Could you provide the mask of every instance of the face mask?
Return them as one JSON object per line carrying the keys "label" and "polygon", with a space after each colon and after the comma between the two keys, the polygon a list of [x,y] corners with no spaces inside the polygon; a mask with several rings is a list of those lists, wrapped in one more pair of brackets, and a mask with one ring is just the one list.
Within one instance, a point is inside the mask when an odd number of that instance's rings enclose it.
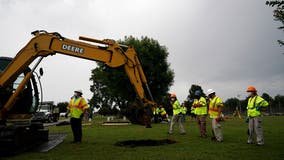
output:
{"label": "face mask", "polygon": [[250,97],[252,97],[252,93],[250,92],[248,92],[247,96]]}
{"label": "face mask", "polygon": [[213,96],[212,95],[212,94],[208,95],[208,96],[211,100]]}
{"label": "face mask", "polygon": [[79,96],[78,93],[75,92],[74,95],[74,97],[78,97]]}
{"label": "face mask", "polygon": [[171,101],[174,101],[175,99],[176,98],[171,98]]}

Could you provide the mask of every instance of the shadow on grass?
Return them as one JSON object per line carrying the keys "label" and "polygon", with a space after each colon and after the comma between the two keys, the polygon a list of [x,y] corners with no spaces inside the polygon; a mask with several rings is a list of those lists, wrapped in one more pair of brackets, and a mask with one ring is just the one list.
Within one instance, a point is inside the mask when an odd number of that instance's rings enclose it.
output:
{"label": "shadow on grass", "polygon": [[130,140],[117,142],[113,145],[117,146],[128,147],[134,148],[132,147],[145,146],[157,146],[171,144],[177,143],[177,141],[170,139],[154,140],[148,139],[146,140]]}

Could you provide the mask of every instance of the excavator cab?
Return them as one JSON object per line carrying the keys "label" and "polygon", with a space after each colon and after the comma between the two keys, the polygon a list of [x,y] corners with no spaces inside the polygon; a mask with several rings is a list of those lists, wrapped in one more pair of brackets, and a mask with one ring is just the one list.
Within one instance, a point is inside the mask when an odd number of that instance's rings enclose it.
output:
{"label": "excavator cab", "polygon": [[[34,113],[37,109],[39,101],[39,92],[37,86],[37,82],[34,75],[32,77],[25,87],[21,94],[17,97],[17,101],[15,102],[14,107],[10,109],[7,113],[8,115],[19,114],[29,114]],[[26,68],[23,73],[20,74],[14,82],[9,85],[5,88],[0,88],[0,110],[6,102],[16,89],[24,77],[30,70],[30,68]],[[12,60],[12,58],[6,57],[0,57],[0,74]],[[11,116],[7,118],[13,118],[13,116]]]}
{"label": "excavator cab", "polygon": [[[39,142],[48,140],[48,130],[44,129],[43,124],[38,122],[31,122],[30,119],[34,112],[37,110],[39,102],[39,94],[37,86],[37,81],[33,75],[22,92],[17,98],[17,101],[14,103],[14,107],[12,108],[6,113],[7,117],[6,119],[2,119],[0,123],[0,155],[9,155],[29,148],[33,146],[35,141]],[[21,81],[30,70],[30,68],[26,68],[24,72],[20,74],[14,82],[10,84],[5,88],[0,88],[0,109],[2,109],[4,104],[5,104],[18,86]],[[0,74],[12,60],[12,58],[6,57],[0,57]]]}

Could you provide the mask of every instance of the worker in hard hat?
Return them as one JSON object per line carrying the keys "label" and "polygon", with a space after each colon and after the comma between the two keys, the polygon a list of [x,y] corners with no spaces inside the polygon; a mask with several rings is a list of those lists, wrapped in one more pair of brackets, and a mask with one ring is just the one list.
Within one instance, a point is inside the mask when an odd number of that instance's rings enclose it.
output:
{"label": "worker in hard hat", "polygon": [[249,131],[248,135],[249,135],[248,139],[247,144],[253,144],[254,142],[253,134],[256,133],[256,144],[258,145],[262,145],[264,144],[262,124],[261,111],[263,109],[269,105],[268,102],[261,97],[257,95],[257,91],[255,87],[253,86],[249,86],[247,89],[248,94],[249,92],[249,97],[247,107],[247,115],[249,119]]}
{"label": "worker in hard hat", "polygon": [[213,135],[212,140],[219,142],[222,142],[223,140],[222,127],[220,123],[222,114],[222,110],[223,104],[222,99],[218,96],[216,96],[216,94],[214,90],[213,89],[209,89],[208,88],[207,93],[209,100],[209,113],[210,117],[212,120],[211,124],[212,128]]}
{"label": "worker in hard hat", "polygon": [[171,120],[169,132],[167,133],[172,134],[173,134],[174,130],[174,127],[175,123],[178,123],[179,128],[180,132],[180,134],[184,134],[186,133],[184,128],[182,124],[182,119],[181,106],[178,100],[177,101],[177,97],[176,94],[171,94],[170,97],[170,102],[172,106],[173,111],[173,115]]}
{"label": "worker in hard hat", "polygon": [[70,121],[71,127],[73,134],[73,142],[71,143],[81,143],[82,139],[82,119],[89,106],[87,102],[82,96],[83,93],[82,90],[76,90],[74,91],[74,95],[71,99],[67,107],[67,111],[66,115],[68,115],[69,112],[71,117]]}
{"label": "worker in hard hat", "polygon": [[207,108],[207,104],[206,99],[202,96],[202,92],[200,90],[196,90],[194,94],[194,101],[192,105],[193,108],[195,108],[195,115],[197,116],[196,119],[197,121],[200,134],[200,137],[205,138],[207,137],[206,128],[206,122]]}

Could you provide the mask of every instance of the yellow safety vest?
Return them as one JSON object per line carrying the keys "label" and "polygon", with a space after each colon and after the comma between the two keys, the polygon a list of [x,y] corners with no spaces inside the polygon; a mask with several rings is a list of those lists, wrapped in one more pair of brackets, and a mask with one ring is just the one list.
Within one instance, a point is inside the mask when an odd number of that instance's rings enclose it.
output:
{"label": "yellow safety vest", "polygon": [[161,110],[157,107],[156,107],[153,112],[154,115],[158,115],[159,114],[159,110]]}
{"label": "yellow safety vest", "polygon": [[161,107],[159,111],[162,116],[167,114],[164,108],[162,106],[162,109]]}
{"label": "yellow safety vest", "polygon": [[209,112],[210,118],[218,118],[218,111],[219,107],[223,107],[223,103],[221,98],[217,96],[215,96],[211,101],[210,99],[209,108]]}
{"label": "yellow safety vest", "polygon": [[251,97],[248,99],[247,112],[248,117],[254,117],[259,116],[261,115],[260,108],[261,107],[267,107],[269,105],[268,102],[261,97],[259,96],[253,96],[255,97]]}
{"label": "yellow safety vest", "polygon": [[187,107],[183,106],[181,108],[181,112],[182,114],[186,114],[187,112]]}
{"label": "yellow safety vest", "polygon": [[89,106],[84,98],[82,97],[77,98],[73,97],[70,101],[68,106],[67,107],[68,110],[70,111],[71,117],[76,118],[80,118],[81,114],[83,113],[85,109],[89,108]]}
{"label": "yellow safety vest", "polygon": [[193,107],[191,107],[191,113],[194,114],[195,114],[195,108]]}
{"label": "yellow safety vest", "polygon": [[194,113],[197,115],[206,115],[207,113],[207,103],[205,98],[204,97],[200,97],[200,99],[199,100],[195,99],[194,100],[193,106],[195,104],[201,104],[201,106],[200,107],[196,107]]}
{"label": "yellow safety vest", "polygon": [[173,114],[176,115],[180,113],[181,112],[181,108],[180,104],[178,100],[177,100],[173,103],[172,108],[173,106]]}

